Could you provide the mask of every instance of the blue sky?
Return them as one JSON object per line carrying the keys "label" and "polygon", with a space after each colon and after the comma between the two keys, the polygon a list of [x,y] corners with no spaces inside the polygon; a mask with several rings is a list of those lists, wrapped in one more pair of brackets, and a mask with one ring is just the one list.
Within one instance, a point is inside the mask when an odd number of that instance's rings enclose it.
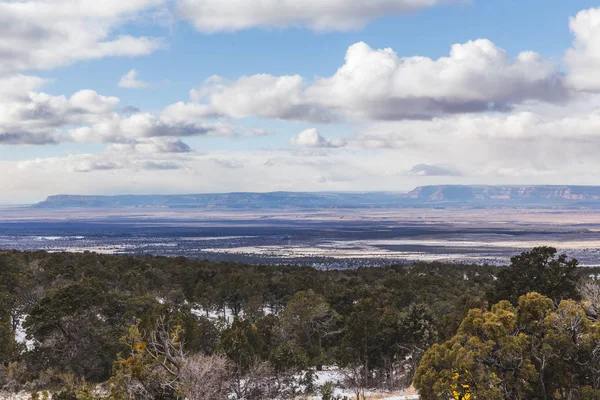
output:
{"label": "blue sky", "polygon": [[[7,94],[0,96],[0,165],[5,172],[0,202],[31,202],[56,193],[100,194],[296,190],[407,190],[416,185],[437,183],[594,184],[600,166],[592,149],[600,143],[599,75],[594,72],[600,65],[600,10],[595,2],[579,0],[517,1],[513,0],[457,1],[425,0],[301,0],[294,2],[249,0],[241,7],[233,0],[133,0],[126,5],[110,0],[100,7],[90,0],[0,1],[0,13],[7,16],[0,29],[0,82]],[[123,84],[127,74],[136,78]]]}
{"label": "blue sky", "polygon": [[[276,75],[329,76],[340,66],[347,48],[356,42],[363,41],[375,48],[391,47],[402,56],[420,55],[435,58],[447,55],[450,45],[480,38],[487,38],[514,55],[523,50],[532,49],[559,62],[573,39],[568,26],[568,19],[579,11],[598,5],[595,1],[572,0],[566,1],[556,0],[540,1],[493,0],[475,1],[465,3],[435,7],[404,15],[379,18],[362,29],[346,32],[314,32],[306,28],[258,28],[232,33],[201,34],[183,20],[169,26],[129,24],[121,30],[126,33],[162,37],[166,39],[168,48],[139,58],[110,58],[79,63],[41,74],[57,81],[47,89],[54,94],[72,93],[84,87],[119,96],[126,103],[149,109],[159,110],[167,103],[185,99],[189,90],[213,74],[233,79],[243,75],[266,73]],[[116,82],[122,74],[135,67],[145,80],[159,83],[149,94],[116,88]]]}

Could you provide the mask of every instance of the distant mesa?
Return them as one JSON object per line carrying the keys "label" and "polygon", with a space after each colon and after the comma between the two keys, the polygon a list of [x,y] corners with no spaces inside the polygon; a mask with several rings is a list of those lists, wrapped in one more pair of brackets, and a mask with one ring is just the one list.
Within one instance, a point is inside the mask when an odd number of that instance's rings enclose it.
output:
{"label": "distant mesa", "polygon": [[163,195],[131,195],[109,196],[90,196],[60,195],[50,196],[44,201],[33,206],[39,208],[118,208],[141,207],[184,208],[207,209],[238,209],[242,210],[275,209],[324,209],[347,208],[381,208],[396,207],[400,198],[398,193],[316,193],[294,192],[273,192],[271,193],[235,193],[213,194]]}
{"label": "distant mesa", "polygon": [[474,186],[445,185],[441,186],[426,186],[418,187],[410,192],[399,197],[403,199],[417,200],[428,203],[503,204],[555,204],[596,203],[600,204],[600,186]]}
{"label": "distant mesa", "polygon": [[600,186],[479,186],[439,185],[418,187],[407,193],[373,192],[354,193],[294,192],[167,195],[129,195],[107,196],[55,195],[33,206],[37,208],[168,208],[180,208],[226,210],[297,209],[351,209],[435,207],[477,207],[482,208],[525,207],[600,208]]}

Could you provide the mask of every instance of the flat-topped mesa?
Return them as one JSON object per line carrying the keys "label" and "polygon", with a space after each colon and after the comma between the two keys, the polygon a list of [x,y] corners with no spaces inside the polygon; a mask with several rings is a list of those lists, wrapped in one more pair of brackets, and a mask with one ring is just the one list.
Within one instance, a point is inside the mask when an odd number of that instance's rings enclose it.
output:
{"label": "flat-topped mesa", "polygon": [[558,202],[569,201],[600,202],[600,186],[469,186],[447,185],[440,185],[436,186],[426,186],[418,187],[401,198],[429,202],[541,202],[545,203],[554,201]]}
{"label": "flat-topped mesa", "polygon": [[33,206],[39,208],[99,208],[150,207],[185,208],[212,209],[283,209],[287,208],[300,209],[373,208],[396,207],[400,196],[396,193],[335,193],[275,192],[270,193],[234,193],[212,194],[158,195],[87,196],[58,195],[50,196],[44,201]]}
{"label": "flat-topped mesa", "polygon": [[496,208],[500,207],[549,208],[557,207],[568,208],[600,208],[600,186],[529,186],[435,185],[418,187],[408,193],[372,192],[353,193],[343,192],[288,192],[254,193],[191,194],[179,195],[126,195],[110,196],[58,195],[50,196],[44,201],[35,205],[36,208],[141,208],[139,207],[227,210],[309,209],[314,210],[431,207],[461,207]]}

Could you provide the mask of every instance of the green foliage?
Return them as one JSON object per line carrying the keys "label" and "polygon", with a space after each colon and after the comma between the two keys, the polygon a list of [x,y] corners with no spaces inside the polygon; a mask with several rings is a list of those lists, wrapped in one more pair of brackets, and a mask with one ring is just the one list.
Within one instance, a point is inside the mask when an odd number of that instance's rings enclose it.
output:
{"label": "green foliage", "polygon": [[295,345],[305,353],[318,366],[322,365],[326,360],[326,356],[325,352],[327,345],[334,337],[340,321],[340,316],[331,307],[327,302],[324,297],[316,293],[312,290],[305,292],[297,292],[285,307],[281,315],[281,320],[282,328],[286,337],[292,339]]}
{"label": "green foliage", "polygon": [[304,374],[299,381],[299,384],[305,387],[304,393],[307,395],[312,395],[316,393],[317,389],[316,383],[317,377],[316,373],[313,369],[308,369]]}
{"label": "green foliage", "polygon": [[575,258],[569,260],[565,254],[557,256],[557,249],[549,247],[538,247],[528,252],[512,257],[510,266],[499,273],[498,278],[489,294],[489,299],[494,303],[503,300],[507,300],[516,305],[520,296],[532,292],[536,292],[548,297],[557,303],[565,299],[580,299],[578,288],[580,277],[577,271],[578,262]]}
{"label": "green foliage", "polygon": [[66,367],[65,372],[73,373],[86,379],[99,381],[108,378],[114,356],[119,350],[118,343],[119,317],[114,315],[114,298],[110,298],[101,283],[96,279],[86,279],[49,292],[31,311],[24,325],[30,338],[35,338],[38,350],[35,355],[38,368],[60,365]]}
{"label": "green foliage", "polygon": [[240,373],[247,373],[250,369],[260,359],[263,352],[264,341],[256,325],[247,320],[235,319],[231,326],[223,331],[219,345],[219,350],[229,358],[239,369]]}
{"label": "green foliage", "polygon": [[437,310],[436,318],[439,319],[439,334],[442,339],[446,340],[451,338],[457,331],[462,321],[470,310],[476,308],[485,308],[488,306],[488,302],[484,299],[485,295],[476,294],[469,292],[461,295],[451,304],[445,303],[441,309]]}
{"label": "green foliage", "polygon": [[[407,385],[417,364],[425,351],[457,336],[469,337],[467,320],[476,325],[470,309],[487,309],[487,300],[497,295],[512,301],[516,310],[518,296],[534,287],[552,299],[532,298],[518,305],[518,327],[527,330],[528,339],[544,342],[536,357],[546,357],[545,348],[558,349],[566,337],[548,335],[544,322],[556,311],[552,303],[568,297],[578,298],[574,286],[582,273],[575,263],[543,247],[514,258],[512,266],[504,269],[490,266],[431,264],[424,263],[352,270],[320,271],[312,268],[288,266],[257,266],[149,256],[106,256],[88,252],[80,254],[11,251],[0,254],[0,383],[14,389],[50,388],[57,392],[70,385],[57,378],[70,373],[78,383],[82,377],[92,385],[113,376],[112,382],[132,382],[134,375],[161,377],[148,355],[131,352],[131,341],[119,341],[124,337],[137,337],[140,343],[149,343],[157,322],[167,318],[176,329],[182,353],[209,356],[219,353],[225,356],[239,383],[252,382],[252,394],[258,388],[284,386],[302,371],[335,364],[357,372],[359,386],[375,386],[393,389]],[[15,345],[14,330],[25,315],[29,316],[24,323],[32,348]],[[502,362],[510,367],[510,357],[521,344],[517,334]],[[559,381],[560,372],[569,376],[568,363],[552,362],[557,372],[551,378]],[[218,321],[208,316],[214,312],[237,315],[233,321]],[[593,337],[583,335],[587,340],[580,343],[576,354],[589,350]],[[588,382],[578,386],[583,394],[600,386]],[[64,396],[78,395],[79,383]],[[594,370],[581,367],[580,375],[591,375]],[[525,383],[514,393],[530,393]],[[567,351],[559,356],[572,362],[573,355]],[[131,366],[119,366],[120,362],[132,358]],[[599,273],[594,269],[586,269],[585,274]],[[469,374],[479,374],[478,370],[470,368]],[[507,307],[494,310],[510,313]],[[549,387],[548,397],[555,395]],[[531,361],[537,369],[537,359]]]}
{"label": "green foliage", "polygon": [[15,333],[11,321],[10,310],[3,308],[3,304],[0,303],[0,364],[4,365],[14,360],[17,355],[17,345],[15,339]]}
{"label": "green foliage", "polygon": [[334,400],[335,383],[329,381],[325,383],[319,388],[319,391],[321,396],[321,400]]}
{"label": "green foliage", "polygon": [[437,323],[432,311],[428,306],[421,304],[413,304],[400,314],[398,320],[398,334],[402,346],[421,352],[428,348],[438,341],[438,332]]}
{"label": "green foliage", "polygon": [[319,393],[321,396],[321,400],[350,400],[348,397],[344,396],[335,396],[334,392],[336,387],[334,383],[329,381],[325,383],[319,387]]}
{"label": "green foliage", "polygon": [[273,367],[276,373],[283,374],[290,372],[296,372],[304,370],[308,363],[309,358],[304,352],[293,345],[289,343],[283,343],[272,349],[268,357],[268,360]]}
{"label": "green foliage", "polygon": [[361,371],[361,378],[363,387],[368,388],[372,383],[373,371],[380,371],[382,376],[392,377],[394,368],[406,357],[408,348],[403,346],[404,340],[409,341],[410,337],[401,337],[399,322],[403,321],[406,332],[411,329],[407,316],[413,313],[412,311],[403,318],[398,311],[379,304],[372,297],[358,301],[354,306],[352,312],[346,321],[343,337],[340,344],[339,358],[342,366],[353,367]]}
{"label": "green foliage", "polygon": [[498,302],[490,310],[472,309],[463,321],[457,334],[451,339],[441,344],[436,344],[424,354],[415,377],[415,386],[424,400],[445,399],[452,396],[459,380],[470,388],[473,398],[497,399],[540,398],[567,399],[576,398],[580,392],[592,393],[593,397],[599,394],[600,357],[596,354],[600,346],[600,324],[590,321],[586,316],[584,307],[573,300],[563,300],[557,307],[550,298],[537,293],[529,293],[520,297],[516,308],[507,301]]}
{"label": "green foliage", "polygon": [[74,390],[70,388],[65,388],[56,393],[53,394],[53,400],[78,400],[76,394]]}

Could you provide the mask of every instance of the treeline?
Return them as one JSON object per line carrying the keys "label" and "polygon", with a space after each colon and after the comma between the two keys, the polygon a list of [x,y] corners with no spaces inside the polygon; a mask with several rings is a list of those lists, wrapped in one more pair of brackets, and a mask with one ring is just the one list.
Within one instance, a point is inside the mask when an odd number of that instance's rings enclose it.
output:
{"label": "treeline", "polygon": [[[464,321],[475,318],[472,309],[482,310],[503,299],[517,306],[521,295],[536,291],[550,298],[546,314],[563,312],[557,305],[564,299],[581,300],[581,282],[599,270],[576,268],[577,263],[549,248],[539,248],[514,258],[510,268],[432,263],[349,270],[322,271],[306,267],[260,266],[144,256],[109,256],[86,252],[82,254],[8,251],[0,255],[0,383],[6,391],[55,391],[54,398],[65,399],[111,398],[116,399],[224,399],[230,396],[239,399],[291,398],[301,392],[319,394],[324,399],[334,399],[332,385],[316,385],[314,372],[326,366],[338,366],[344,373],[344,384],[360,398],[366,388],[396,390],[410,385],[423,354],[429,350],[424,359],[439,375],[417,375],[416,385],[441,388],[439,393],[423,392],[423,398],[444,398],[460,380],[496,373],[491,369],[476,376],[477,357],[472,365],[454,365],[452,360],[441,366],[433,352],[460,338],[468,338]],[[523,307],[509,309],[508,303],[492,310],[518,314]],[[585,307],[585,320],[594,322],[593,307]],[[468,389],[473,392],[482,384],[473,380]],[[507,336],[521,337],[516,327]],[[102,391],[94,391],[101,382]],[[477,327],[470,334],[480,334]]]}

